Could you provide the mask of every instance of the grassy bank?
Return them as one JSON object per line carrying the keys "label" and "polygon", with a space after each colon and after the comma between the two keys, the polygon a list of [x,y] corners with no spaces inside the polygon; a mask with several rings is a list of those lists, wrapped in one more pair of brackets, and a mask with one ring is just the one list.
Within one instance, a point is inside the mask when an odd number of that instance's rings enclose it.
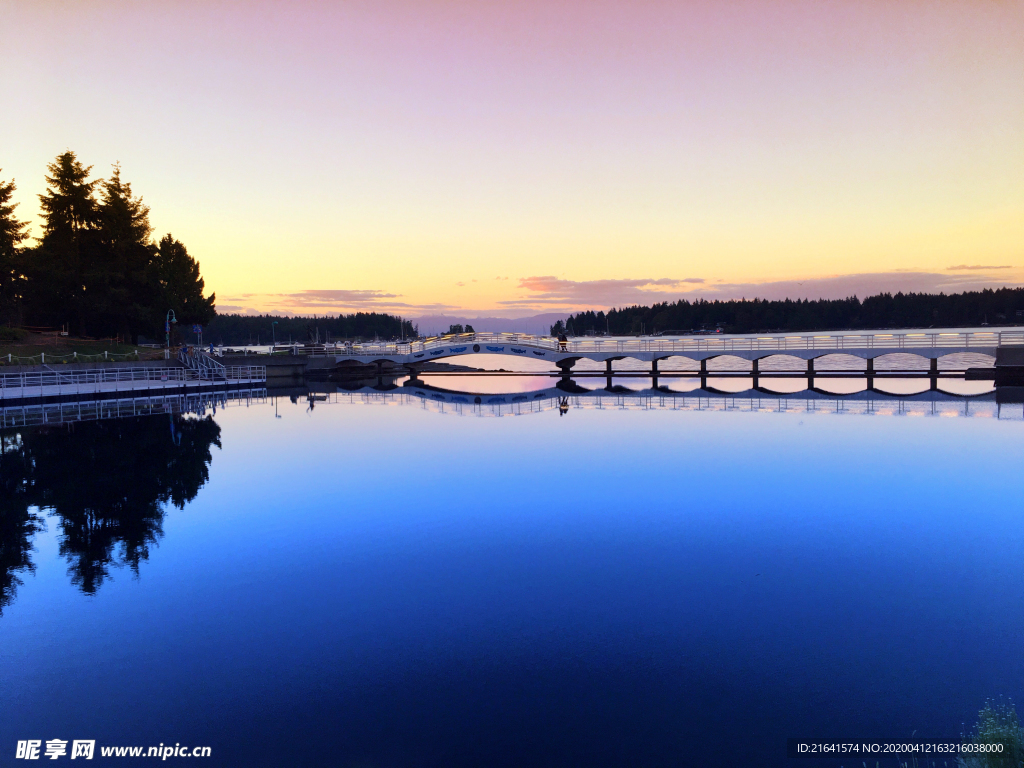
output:
{"label": "grassy bank", "polygon": [[127,360],[139,360],[160,359],[164,356],[162,350],[135,346],[104,339],[81,339],[39,334],[27,334],[17,340],[0,340],[0,365],[20,365],[39,364],[45,358],[46,365],[77,362],[82,363],[123,362]]}

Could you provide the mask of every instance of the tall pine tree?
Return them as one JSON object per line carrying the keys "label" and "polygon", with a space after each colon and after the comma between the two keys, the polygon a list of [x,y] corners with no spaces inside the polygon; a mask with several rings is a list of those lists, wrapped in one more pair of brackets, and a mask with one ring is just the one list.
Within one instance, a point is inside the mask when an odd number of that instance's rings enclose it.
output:
{"label": "tall pine tree", "polygon": [[115,164],[110,178],[101,182],[101,198],[98,208],[99,229],[103,252],[94,263],[90,264],[85,283],[93,292],[90,303],[105,331],[137,339],[139,333],[151,333],[156,321],[156,305],[159,299],[158,280],[155,265],[156,249],[151,240],[152,229],[149,220],[149,208],[143,204],[141,197],[134,197],[129,183],[122,181],[119,164]]}
{"label": "tall pine tree", "polygon": [[90,179],[91,166],[83,166],[74,153],[67,150],[48,165],[47,190],[40,198],[43,216],[43,233],[37,247],[19,251],[24,225],[13,217],[14,206],[8,204],[14,186],[0,183],[0,323],[15,310],[24,273],[24,309],[28,324],[55,327],[67,324],[75,335],[111,336],[117,334],[136,341],[141,334],[160,337],[166,310],[173,309],[180,323],[208,324],[216,314],[214,296],[203,297],[204,284],[197,262],[188,253],[184,245],[167,234],[158,245],[153,242],[148,208],[122,177],[120,166],[115,164],[109,179]]}
{"label": "tall pine tree", "polygon": [[173,309],[180,324],[196,324],[207,325],[216,316],[215,303],[215,293],[207,297],[203,297],[204,281],[200,275],[198,262],[189,255],[184,245],[169,234],[162,238],[159,244],[157,258],[158,272],[165,302],[168,308]]}
{"label": "tall pine tree", "polygon": [[13,181],[6,183],[0,180],[0,324],[13,324],[19,322],[19,314],[21,293],[24,288],[20,245],[27,237],[25,230],[27,224],[16,219],[14,214],[17,204],[10,202],[16,187]]}
{"label": "tall pine tree", "polygon": [[86,279],[88,265],[99,255],[100,243],[97,234],[99,215],[95,192],[98,180],[88,180],[92,168],[83,166],[71,150],[61,153],[49,166],[46,181],[49,191],[39,196],[43,214],[43,236],[38,247],[32,250],[25,267],[31,286],[32,323],[55,326],[68,323],[74,332],[84,334],[88,329],[90,318]]}

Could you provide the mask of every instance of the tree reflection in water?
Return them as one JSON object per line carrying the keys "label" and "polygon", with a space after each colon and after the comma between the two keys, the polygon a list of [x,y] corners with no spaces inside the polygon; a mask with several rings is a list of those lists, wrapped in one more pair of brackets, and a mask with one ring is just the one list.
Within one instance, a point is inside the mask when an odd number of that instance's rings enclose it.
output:
{"label": "tree reflection in water", "polygon": [[60,534],[60,554],[68,560],[70,579],[85,593],[94,594],[115,567],[129,566],[137,577],[140,565],[163,534],[164,506],[169,502],[181,510],[208,480],[212,445],[220,446],[220,428],[211,417],[193,418],[175,415],[168,421],[156,416],[0,431],[0,611],[13,600],[24,573],[33,571],[31,538],[46,525],[36,510],[51,510]]}

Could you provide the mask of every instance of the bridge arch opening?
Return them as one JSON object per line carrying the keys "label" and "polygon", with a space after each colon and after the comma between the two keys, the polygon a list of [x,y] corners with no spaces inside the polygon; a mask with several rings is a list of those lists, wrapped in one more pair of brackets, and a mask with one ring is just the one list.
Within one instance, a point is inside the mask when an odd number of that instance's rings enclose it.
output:
{"label": "bridge arch opening", "polygon": [[912,395],[924,393],[932,389],[931,382],[927,379],[875,379],[873,390],[883,394],[896,395]]}
{"label": "bridge arch opening", "polygon": [[807,379],[803,378],[773,378],[769,376],[759,377],[757,390],[770,394],[779,394],[781,395],[792,394],[807,390]]}
{"label": "bridge arch opening", "polygon": [[823,379],[817,377],[814,381],[813,390],[824,394],[837,395],[850,395],[868,390],[866,379],[862,378]]}

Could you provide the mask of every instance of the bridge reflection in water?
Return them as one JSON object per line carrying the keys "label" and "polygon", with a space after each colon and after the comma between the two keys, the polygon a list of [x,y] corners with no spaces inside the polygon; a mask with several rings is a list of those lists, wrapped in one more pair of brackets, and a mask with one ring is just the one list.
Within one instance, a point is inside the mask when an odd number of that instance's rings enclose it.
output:
{"label": "bridge reflection in water", "polygon": [[516,416],[558,411],[564,415],[573,410],[663,410],[886,415],[950,416],[1024,420],[1024,387],[1000,387],[980,394],[962,395],[932,390],[900,395],[870,390],[841,394],[812,389],[791,393],[775,393],[757,389],[728,392],[699,388],[688,391],[675,391],[665,388],[629,389],[618,385],[609,389],[587,389],[570,380],[560,380],[557,384],[519,392],[474,392],[474,386],[490,380],[485,374],[459,380],[460,389],[433,386],[418,379],[381,378],[341,384],[319,382],[277,391],[259,388],[190,395],[167,395],[131,398],[62,400],[0,408],[0,428],[52,425],[163,414],[203,416],[227,408],[275,404],[277,397],[286,396],[294,403],[304,402],[311,411],[322,405],[396,405],[413,407],[442,414],[488,417]]}
{"label": "bridge reflection in water", "polygon": [[725,411],[981,417],[1016,420],[1024,420],[1024,390],[1017,387],[996,389],[976,395],[959,395],[933,390],[903,395],[864,391],[844,395],[814,390],[780,394],[751,389],[730,393],[699,388],[691,391],[674,391],[662,388],[634,390],[618,387],[611,389],[586,389],[571,381],[561,381],[556,385],[528,391],[508,393],[473,392],[471,380],[485,377],[466,377],[464,391],[429,385],[417,379],[385,380],[347,388],[320,385],[305,396],[314,408],[320,404],[406,405],[445,414],[487,417],[515,416],[557,411],[565,414],[575,409]]}

